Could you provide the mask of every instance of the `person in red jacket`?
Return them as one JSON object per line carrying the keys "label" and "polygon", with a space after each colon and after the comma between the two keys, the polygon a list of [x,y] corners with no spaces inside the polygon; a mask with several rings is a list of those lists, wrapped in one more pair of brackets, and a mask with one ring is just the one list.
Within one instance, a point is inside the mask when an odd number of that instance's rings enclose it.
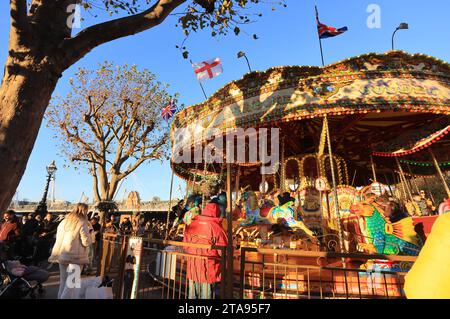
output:
{"label": "person in red jacket", "polygon": [[[205,249],[190,247],[184,249],[188,254],[208,257],[208,259],[204,259],[192,257],[188,257],[187,266],[187,277],[189,281],[189,299],[212,299],[214,294],[215,284],[221,281],[221,265],[220,263],[221,251],[216,249]],[[207,203],[201,214],[193,218],[192,223],[186,227],[183,241],[188,243],[197,244],[203,244],[217,246],[227,246],[227,238],[226,233],[222,226],[222,219],[220,218],[221,212],[218,203]]]}
{"label": "person in red jacket", "polygon": [[13,210],[9,210],[3,213],[3,220],[0,224],[0,242],[7,244],[8,250],[8,256],[12,257],[16,254],[15,244],[18,239],[20,235],[20,228],[18,223],[15,217],[15,213]]}

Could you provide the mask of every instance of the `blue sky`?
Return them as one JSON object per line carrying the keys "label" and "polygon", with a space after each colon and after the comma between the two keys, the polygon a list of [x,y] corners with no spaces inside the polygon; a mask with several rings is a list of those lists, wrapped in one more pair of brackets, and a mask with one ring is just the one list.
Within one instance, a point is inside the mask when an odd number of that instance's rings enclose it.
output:
{"label": "blue sky", "polygon": [[[260,6],[263,15],[256,23],[243,27],[244,33],[237,37],[233,33],[226,37],[211,38],[208,31],[193,34],[186,43],[190,51],[190,56],[194,62],[217,57],[222,58],[224,74],[204,84],[209,96],[228,82],[242,77],[248,70],[244,60],[237,60],[236,55],[239,50],[245,51],[254,70],[261,70],[280,65],[321,65],[315,21],[314,4],[319,6],[321,22],[336,27],[349,26],[349,31],[340,37],[324,40],[325,63],[330,63],[369,52],[384,52],[390,50],[392,32],[400,22],[409,22],[410,30],[399,32],[396,37],[396,48],[413,53],[424,53],[450,62],[450,33],[446,31],[446,23],[449,18],[450,0],[411,1],[407,0],[352,0],[342,1],[318,0],[286,0],[288,7],[272,11],[270,6]],[[170,84],[170,91],[180,93],[180,101],[187,105],[201,102],[204,98],[191,67],[175,46],[183,41],[183,34],[180,28],[175,27],[177,17],[171,16],[162,25],[137,35],[111,42],[95,49],[82,60],[65,72],[54,93],[67,94],[68,80],[79,67],[96,68],[98,64],[106,60],[119,64],[135,64],[142,68],[147,68],[157,75],[159,80]],[[56,197],[76,202],[84,191],[92,199],[92,179],[86,172],[63,166],[64,160],[58,154],[57,142],[52,138],[53,133],[43,124],[18,191],[20,199],[39,200],[43,191],[45,175],[45,166],[54,159],[58,165]],[[145,201],[154,196],[168,198],[170,182],[170,165],[156,162],[144,165],[124,182],[116,199],[121,199],[125,191],[137,190]],[[0,1],[0,60],[3,64],[6,59],[9,30],[9,1]],[[372,29],[367,27],[367,9],[370,4],[377,4],[381,9],[381,29]],[[99,22],[83,11],[82,27]],[[184,182],[175,179],[175,196],[179,195],[176,191],[179,185],[184,189]],[[252,40],[252,33],[258,33],[259,40]]]}

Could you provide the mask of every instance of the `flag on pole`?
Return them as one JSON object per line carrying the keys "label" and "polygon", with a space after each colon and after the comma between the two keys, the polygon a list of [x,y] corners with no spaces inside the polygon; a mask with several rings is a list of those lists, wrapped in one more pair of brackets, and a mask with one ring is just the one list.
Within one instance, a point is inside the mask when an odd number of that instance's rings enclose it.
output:
{"label": "flag on pole", "polygon": [[169,121],[170,118],[172,118],[177,110],[176,106],[173,99],[172,98],[168,105],[164,107],[161,114],[163,118],[167,121]]}
{"label": "flag on pole", "polygon": [[200,82],[211,79],[218,76],[219,75],[223,72],[222,63],[219,57],[214,59],[197,63],[192,63],[192,66],[197,77],[197,78]]}
{"label": "flag on pole", "polygon": [[316,15],[317,25],[319,36],[320,39],[324,39],[337,36],[347,31],[348,31],[348,27],[344,27],[337,29],[333,27],[322,24],[319,20],[319,16],[318,11],[316,6]]}

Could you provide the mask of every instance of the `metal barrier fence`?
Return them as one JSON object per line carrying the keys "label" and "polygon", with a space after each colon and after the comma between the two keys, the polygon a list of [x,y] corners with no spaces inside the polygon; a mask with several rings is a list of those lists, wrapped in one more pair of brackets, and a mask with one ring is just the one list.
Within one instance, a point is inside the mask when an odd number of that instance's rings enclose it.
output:
{"label": "metal barrier fence", "polygon": [[[353,299],[376,298],[404,298],[403,286],[405,273],[417,257],[410,256],[382,255],[372,255],[357,253],[344,253],[241,247],[239,256],[234,265],[234,296],[243,299],[323,299],[332,298]],[[189,281],[187,276],[188,268],[198,263],[207,263],[210,259],[220,263],[222,280],[216,285],[211,293],[213,298],[234,297],[226,295],[226,247],[214,246],[144,238],[136,290],[136,299],[185,299],[189,297]],[[127,262],[127,251],[128,237],[105,234],[103,241],[99,275],[106,275],[115,280],[113,288],[115,299],[130,299],[135,273],[132,264]],[[388,260],[402,266],[397,272],[390,269],[361,269],[360,266],[370,260]],[[215,249],[220,252],[220,257],[206,257],[204,251]],[[343,268],[343,261],[347,262]]]}
{"label": "metal barrier fence", "polygon": [[[225,298],[226,247],[205,245],[144,238],[137,283],[136,294],[136,299],[188,299],[189,287],[189,281],[187,275],[188,267],[194,267],[196,263],[206,263],[212,260],[220,264],[221,274],[221,282],[216,283],[211,291],[212,298]],[[114,280],[113,290],[115,299],[129,299],[131,295],[135,273],[133,266],[127,259],[127,251],[128,237],[105,234],[103,238],[102,253],[98,272],[99,276],[108,276]],[[210,250],[218,250],[221,257],[208,257],[204,255]],[[186,252],[194,250],[195,254]]]}
{"label": "metal barrier fence", "polygon": [[[189,290],[188,268],[191,267],[191,271],[195,271],[196,264],[207,264],[210,260],[220,264],[221,274],[221,281],[214,286],[211,292],[212,298],[223,298],[225,295],[225,277],[226,247],[196,244],[154,239],[156,240],[145,240],[141,259],[137,292],[137,299],[184,299],[188,298]],[[215,250],[219,251],[220,257],[208,257],[204,255],[210,250]],[[131,292],[129,288],[127,292]],[[192,253],[193,250],[197,252]]]}
{"label": "metal barrier fence", "polygon": [[[403,285],[406,272],[380,269],[360,269],[358,264],[363,264],[369,260],[390,260],[401,264],[405,270],[417,257],[355,254],[286,250],[261,249],[242,247],[240,257],[240,282],[239,295],[241,299],[247,298],[254,299],[321,299],[334,298],[353,299],[376,298],[404,298]],[[348,262],[342,267],[343,259]]]}
{"label": "metal barrier fence", "polygon": [[127,245],[127,237],[114,234],[103,234],[103,238],[99,255],[97,270],[97,275],[102,277],[107,276],[112,279],[114,279],[113,290],[114,298],[120,298],[123,282],[123,266],[125,263],[125,256]]}

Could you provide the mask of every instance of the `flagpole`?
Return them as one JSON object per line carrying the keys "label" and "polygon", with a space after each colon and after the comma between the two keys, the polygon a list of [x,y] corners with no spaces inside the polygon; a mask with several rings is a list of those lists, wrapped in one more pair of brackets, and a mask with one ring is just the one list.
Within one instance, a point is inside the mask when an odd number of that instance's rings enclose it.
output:
{"label": "flagpole", "polygon": [[[322,66],[325,66],[323,50],[322,42],[320,36],[319,32],[318,34],[320,47],[321,56]],[[319,15],[318,10],[316,5],[315,7],[316,15],[317,25],[320,25],[318,24],[319,22]]]}
{"label": "flagpole", "polygon": [[206,100],[208,99],[207,95],[206,94],[203,86],[201,82],[199,81],[198,81],[203,93]]}

